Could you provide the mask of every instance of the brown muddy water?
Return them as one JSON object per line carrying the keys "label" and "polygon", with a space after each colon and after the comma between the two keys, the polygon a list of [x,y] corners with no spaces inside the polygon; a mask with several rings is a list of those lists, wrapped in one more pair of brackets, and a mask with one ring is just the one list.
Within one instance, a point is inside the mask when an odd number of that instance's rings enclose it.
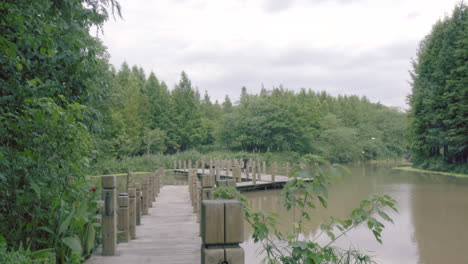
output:
{"label": "brown muddy water", "polygon": [[[333,184],[329,189],[328,209],[315,210],[312,222],[306,226],[307,232],[301,235],[307,239],[314,239],[320,232],[319,225],[330,216],[345,217],[363,200],[374,194],[382,195],[388,194],[398,201],[397,207],[400,214],[390,213],[395,224],[387,223],[382,235],[383,245],[379,244],[368,229],[364,228],[355,229],[339,240],[336,246],[359,249],[373,256],[376,263],[393,264],[410,264],[419,263],[430,264],[435,263],[468,264],[468,179],[459,179],[447,176],[415,173],[390,169],[394,165],[363,165],[350,167],[352,174],[344,177],[342,181]],[[253,210],[275,212],[279,214],[282,220],[279,226],[281,231],[289,230],[290,224],[295,221],[293,214],[285,210],[279,203],[281,190],[270,190],[245,193]],[[251,230],[246,222],[245,234],[246,242],[242,243],[246,256],[246,263],[252,264],[261,262],[263,257],[260,245],[255,244],[251,238]],[[327,242],[327,238],[323,236],[318,241]]]}

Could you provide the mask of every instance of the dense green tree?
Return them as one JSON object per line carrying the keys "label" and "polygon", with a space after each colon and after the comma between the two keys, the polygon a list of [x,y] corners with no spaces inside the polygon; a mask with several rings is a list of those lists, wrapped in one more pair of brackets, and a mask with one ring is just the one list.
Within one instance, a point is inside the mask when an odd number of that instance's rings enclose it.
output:
{"label": "dense green tree", "polygon": [[449,169],[467,172],[468,150],[468,111],[467,104],[468,95],[467,91],[468,83],[467,71],[468,61],[468,48],[467,44],[468,30],[468,17],[466,4],[462,1],[455,8],[451,16],[437,22],[433,27],[431,32],[420,44],[411,74],[412,80],[412,93],[408,100],[411,107],[409,136],[413,165],[419,167],[440,170]]}
{"label": "dense green tree", "polygon": [[[8,247],[15,249],[21,244],[34,250],[52,247],[59,261],[65,262],[72,253],[72,249],[61,239],[67,236],[82,244],[84,229],[90,226],[94,220],[86,217],[87,210],[94,210],[89,207],[83,209],[84,223],[68,228],[62,227],[61,232],[57,232],[65,218],[76,210],[77,203],[88,206],[89,192],[86,186],[86,175],[92,148],[91,132],[97,131],[95,127],[89,128],[90,118],[96,116],[95,109],[87,109],[85,105],[97,99],[92,97],[98,95],[91,83],[98,80],[98,74],[105,65],[99,63],[105,54],[101,44],[88,32],[94,27],[101,29],[103,24],[108,18],[110,9],[120,11],[118,4],[112,0],[75,0],[70,1],[26,0],[22,1],[0,1],[0,189],[0,236],[7,238]],[[89,254],[89,248],[83,246],[83,252],[77,252],[80,259],[81,253]]]}
{"label": "dense green tree", "polygon": [[188,149],[200,144],[203,138],[203,134],[202,117],[200,107],[200,99],[192,86],[191,82],[185,72],[182,72],[180,80],[171,93],[173,101],[173,119],[175,124],[173,134],[173,139],[178,145],[177,147],[182,150]]}

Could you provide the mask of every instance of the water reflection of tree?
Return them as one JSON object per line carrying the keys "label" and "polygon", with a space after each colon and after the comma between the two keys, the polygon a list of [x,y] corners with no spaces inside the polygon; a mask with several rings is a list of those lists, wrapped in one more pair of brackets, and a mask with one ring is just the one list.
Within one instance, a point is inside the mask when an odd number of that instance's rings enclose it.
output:
{"label": "water reflection of tree", "polygon": [[[413,190],[413,195],[411,200],[414,225],[414,239],[417,243],[420,256],[420,263],[430,264],[433,263],[467,263],[467,258],[466,253],[468,242],[468,229],[465,227],[468,220],[468,209],[467,188],[467,184],[435,183],[427,183],[416,186]],[[439,182],[442,177],[439,176]]]}

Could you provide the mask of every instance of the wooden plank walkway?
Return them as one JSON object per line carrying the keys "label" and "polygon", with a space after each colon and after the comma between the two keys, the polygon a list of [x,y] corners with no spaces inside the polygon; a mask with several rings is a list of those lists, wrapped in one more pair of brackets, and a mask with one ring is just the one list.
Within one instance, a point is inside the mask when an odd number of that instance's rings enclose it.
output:
{"label": "wooden plank walkway", "polygon": [[[282,188],[286,182],[290,180],[290,178],[286,176],[280,175],[275,175],[275,182],[272,182],[272,175],[268,174],[261,174],[260,179],[256,181],[256,185],[253,184],[252,179],[252,175],[250,172],[249,177],[246,177],[246,173],[241,172],[242,182],[236,184],[237,189],[240,191],[248,191],[268,189],[275,188]],[[233,171],[229,172],[229,176],[226,176],[226,171],[221,169],[220,173],[221,177],[226,178],[232,178],[232,172]],[[178,169],[174,172],[181,173],[188,173],[188,170],[184,169]],[[202,169],[198,169],[197,174],[201,175],[203,171]],[[209,169],[205,169],[205,174],[209,174]]]}
{"label": "wooden plank walkway", "polygon": [[199,236],[199,224],[196,222],[197,218],[193,211],[191,204],[187,185],[178,186],[168,185],[162,188],[152,208],[149,208],[149,215],[142,216],[141,221],[141,225],[136,228],[137,239],[132,240],[128,243],[117,244],[117,256],[101,256],[101,252],[99,248],[95,253],[86,263],[91,264],[117,264],[121,263],[130,264],[147,263],[170,264],[189,264],[200,263],[200,255],[201,239]]}

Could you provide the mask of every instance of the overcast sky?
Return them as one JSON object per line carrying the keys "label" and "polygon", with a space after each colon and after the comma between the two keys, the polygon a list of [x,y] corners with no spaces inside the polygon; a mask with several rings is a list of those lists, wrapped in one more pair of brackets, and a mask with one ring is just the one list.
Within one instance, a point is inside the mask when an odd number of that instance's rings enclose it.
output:
{"label": "overcast sky", "polygon": [[410,61],[415,55],[419,41],[430,32],[432,25],[439,19],[450,13],[458,0],[214,0],[210,1],[196,0],[120,0],[124,19],[110,20],[105,26],[102,38],[111,56],[111,63],[119,68],[123,61],[141,66],[148,73],[152,71],[172,89],[182,70],[186,71],[195,86],[199,87],[201,93],[207,90],[213,100],[222,101],[227,93],[234,102],[238,100],[242,86],[246,86],[250,93],[259,93],[262,83],[267,89],[280,84],[295,91],[303,87],[319,91],[325,90],[333,95],[342,94],[356,94],[390,106],[406,107],[406,96],[410,93],[409,78]]}

